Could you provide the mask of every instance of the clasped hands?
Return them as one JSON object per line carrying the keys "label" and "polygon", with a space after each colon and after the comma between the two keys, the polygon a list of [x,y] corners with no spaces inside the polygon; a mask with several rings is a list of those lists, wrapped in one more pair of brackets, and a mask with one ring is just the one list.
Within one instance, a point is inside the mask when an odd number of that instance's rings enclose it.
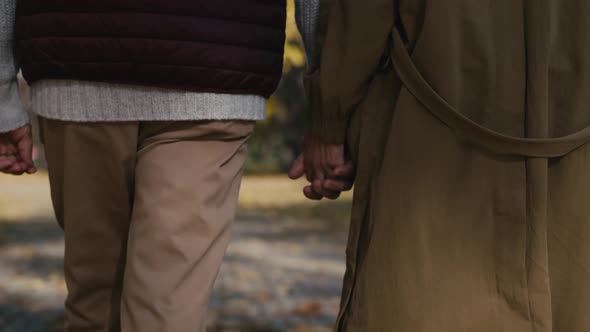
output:
{"label": "clasped hands", "polygon": [[355,170],[355,166],[351,160],[347,158],[345,146],[341,144],[331,144],[325,143],[316,138],[310,137],[306,137],[304,144],[304,151],[296,160],[289,174],[290,179],[298,179],[305,175],[309,183],[303,190],[305,196],[312,200],[320,200],[324,198],[333,200],[338,199],[342,192],[351,190],[354,184]]}

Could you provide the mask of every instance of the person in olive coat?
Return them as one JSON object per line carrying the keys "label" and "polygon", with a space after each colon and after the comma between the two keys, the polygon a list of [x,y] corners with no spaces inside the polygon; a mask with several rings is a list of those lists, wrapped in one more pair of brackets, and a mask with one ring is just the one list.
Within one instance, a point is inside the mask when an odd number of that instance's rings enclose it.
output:
{"label": "person in olive coat", "polygon": [[311,182],[305,193],[312,198],[327,197],[330,181],[338,177],[348,151],[356,167],[355,195],[342,306],[336,329],[349,332],[398,331],[425,332],[486,331],[590,332],[590,170],[590,79],[590,4],[584,0],[499,0],[493,1],[439,0],[334,0],[325,23],[327,30],[321,51],[321,62],[309,76],[307,86],[312,107],[303,157],[293,168],[292,177],[305,173]]}

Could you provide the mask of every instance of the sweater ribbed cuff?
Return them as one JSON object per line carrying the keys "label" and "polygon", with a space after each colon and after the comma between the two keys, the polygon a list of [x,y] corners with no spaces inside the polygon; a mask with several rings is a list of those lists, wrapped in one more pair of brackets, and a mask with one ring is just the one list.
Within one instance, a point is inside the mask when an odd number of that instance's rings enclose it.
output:
{"label": "sweater ribbed cuff", "polygon": [[320,82],[320,72],[316,71],[310,74],[304,75],[304,84],[308,105],[305,117],[305,135],[312,136],[320,140],[325,143],[332,144],[344,144],[348,126],[348,120],[338,108],[337,102],[324,102],[322,96]]}
{"label": "sweater ribbed cuff", "polygon": [[23,110],[22,112],[14,113],[9,116],[3,116],[0,120],[0,133],[6,133],[11,131],[22,127],[30,123],[30,118],[27,112]]}
{"label": "sweater ribbed cuff", "polygon": [[21,127],[29,123],[30,121],[29,115],[22,103],[19,95],[18,86],[16,79],[14,79],[4,84],[0,84],[0,133],[5,133]]}

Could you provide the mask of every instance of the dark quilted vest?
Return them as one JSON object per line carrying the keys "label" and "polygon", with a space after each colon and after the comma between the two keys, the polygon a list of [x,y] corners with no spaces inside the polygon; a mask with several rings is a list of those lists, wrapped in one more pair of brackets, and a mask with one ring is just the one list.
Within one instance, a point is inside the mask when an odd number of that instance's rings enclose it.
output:
{"label": "dark quilted vest", "polygon": [[254,94],[268,97],[275,89],[281,76],[285,35],[286,0],[19,0],[17,14],[17,38],[19,57],[25,78],[30,82],[42,79],[71,79],[136,84],[193,91],[238,94]]}

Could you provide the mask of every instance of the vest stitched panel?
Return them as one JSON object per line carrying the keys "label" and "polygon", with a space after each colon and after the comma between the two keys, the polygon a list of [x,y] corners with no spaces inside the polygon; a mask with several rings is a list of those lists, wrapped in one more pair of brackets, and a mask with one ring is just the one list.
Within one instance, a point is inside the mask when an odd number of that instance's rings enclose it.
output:
{"label": "vest stitched panel", "polygon": [[24,76],[30,83],[42,79],[74,79],[135,84],[202,92],[261,95],[267,98],[275,90],[281,75],[285,36],[286,0],[108,0],[92,1],[70,0],[19,0],[17,14],[17,48]]}

